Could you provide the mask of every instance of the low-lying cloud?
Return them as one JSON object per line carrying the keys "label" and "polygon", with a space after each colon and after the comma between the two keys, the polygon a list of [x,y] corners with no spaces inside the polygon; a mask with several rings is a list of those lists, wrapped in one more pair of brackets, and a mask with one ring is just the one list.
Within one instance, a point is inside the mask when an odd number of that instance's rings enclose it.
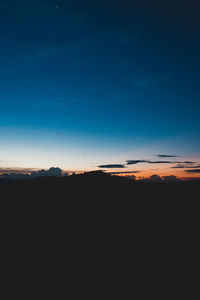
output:
{"label": "low-lying cloud", "polygon": [[139,180],[143,182],[148,182],[163,183],[161,182],[165,183],[164,182],[168,183],[173,182],[179,182],[182,180],[180,179],[176,176],[173,175],[163,176],[162,177],[156,174],[154,174],[149,177],[144,179]]}
{"label": "low-lying cloud", "polygon": [[14,173],[5,173],[1,175],[0,174],[0,179],[7,180],[22,180],[27,179],[32,177],[28,174]]}
{"label": "low-lying cloud", "polygon": [[35,177],[48,176],[54,176],[58,177],[62,175],[62,170],[59,168],[55,168],[53,167],[47,170],[41,169],[43,170],[36,171],[31,173],[31,177]]}
{"label": "low-lying cloud", "polygon": [[22,168],[0,168],[0,174],[12,174],[10,173],[15,174],[31,174],[31,172],[32,172],[36,169]]}
{"label": "low-lying cloud", "polygon": [[[62,176],[62,170],[59,168],[55,168],[53,167],[47,170],[42,169],[37,171],[31,171],[28,175],[25,171],[29,170],[27,169],[19,169],[21,170],[15,169],[0,169],[1,176],[0,177],[1,179],[6,180],[20,180],[33,178],[38,177],[47,177],[49,176],[58,177]],[[8,172],[3,172],[6,171]]]}

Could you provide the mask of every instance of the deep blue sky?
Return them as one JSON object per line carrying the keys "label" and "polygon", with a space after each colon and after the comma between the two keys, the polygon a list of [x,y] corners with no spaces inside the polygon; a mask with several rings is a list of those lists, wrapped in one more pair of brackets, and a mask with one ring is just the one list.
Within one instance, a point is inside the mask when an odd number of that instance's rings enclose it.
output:
{"label": "deep blue sky", "polygon": [[[36,167],[37,159],[33,163],[33,158],[26,148],[37,147],[38,155],[38,167],[46,167],[56,163],[65,168],[77,168],[90,168],[99,163],[120,162],[127,159],[133,159],[141,153],[146,158],[154,153],[173,153],[189,156],[200,156],[199,148],[200,144],[200,26],[198,1],[166,1],[99,1],[23,0],[0,0],[0,136],[2,143],[0,148],[2,161],[18,166]],[[43,160],[40,154],[55,147],[54,156],[50,155],[48,163]],[[20,145],[23,156],[17,155]],[[65,148],[68,158],[65,162]],[[6,151],[12,147],[13,152]],[[55,159],[56,153],[60,160]],[[26,157],[25,164],[22,157]],[[46,146],[41,146],[42,141]],[[71,154],[77,153],[77,157]]]}

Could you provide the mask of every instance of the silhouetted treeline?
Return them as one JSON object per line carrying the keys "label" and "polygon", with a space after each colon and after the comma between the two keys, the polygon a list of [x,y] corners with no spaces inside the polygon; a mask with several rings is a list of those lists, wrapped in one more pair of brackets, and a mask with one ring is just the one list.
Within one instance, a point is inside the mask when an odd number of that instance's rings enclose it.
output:
{"label": "silhouetted treeline", "polygon": [[[0,184],[1,199],[0,204],[1,221],[7,248],[11,262],[19,261],[21,270],[21,261],[25,261],[29,269],[35,270],[39,277],[42,268],[51,275],[53,265],[59,266],[55,275],[68,272],[71,278],[76,278],[77,274],[82,279],[87,280],[87,272],[98,275],[103,274],[103,278],[110,284],[110,274],[122,277],[120,281],[126,276],[126,280],[137,282],[132,277],[133,272],[138,280],[144,276],[155,283],[157,291],[158,279],[153,280],[154,272],[160,279],[160,274],[170,272],[170,279],[173,275],[175,266],[180,270],[185,267],[186,259],[183,250],[188,244],[195,249],[195,241],[199,241],[196,232],[199,227],[199,182],[155,183],[143,183],[116,176],[112,176],[100,172],[90,173],[60,178],[52,177],[44,177],[21,181],[9,182]],[[91,278],[88,282],[91,290]],[[61,279],[65,281],[64,274]],[[63,268],[63,273],[59,270]]]}
{"label": "silhouetted treeline", "polygon": [[141,200],[148,200],[150,201],[167,199],[168,201],[175,200],[179,200],[183,197],[189,200],[195,199],[199,191],[200,181],[186,181],[163,183],[158,182],[136,181],[123,177],[110,175],[100,171],[95,171],[82,174],[69,176],[67,177],[38,177],[26,180],[22,180],[9,182],[1,182],[0,185],[2,196],[4,195],[4,199],[17,199],[15,200],[25,199],[29,201],[33,198],[41,201],[50,199],[57,201],[62,200],[68,202],[74,199],[84,201],[88,199],[95,201],[99,200],[104,201],[111,200],[116,201],[117,199],[123,202],[128,201],[137,202]]}

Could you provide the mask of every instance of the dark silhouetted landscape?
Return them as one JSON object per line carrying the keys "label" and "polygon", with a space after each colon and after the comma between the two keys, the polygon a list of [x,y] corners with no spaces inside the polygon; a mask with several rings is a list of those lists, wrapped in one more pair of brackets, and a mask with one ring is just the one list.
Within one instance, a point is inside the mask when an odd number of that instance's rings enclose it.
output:
{"label": "dark silhouetted landscape", "polygon": [[189,180],[185,181],[179,180],[174,176],[166,176],[166,181],[162,180],[158,175],[154,175],[149,179],[137,180],[133,180],[131,175],[129,179],[128,177],[117,176],[108,174],[101,171],[94,171],[81,174],[59,177],[54,176],[32,177],[26,179],[14,180],[2,179],[0,182],[1,193],[4,193],[4,199],[16,199],[16,201],[25,200],[27,203],[33,200],[38,201],[46,201],[53,200],[55,204],[61,201],[66,203],[75,201],[84,202],[91,199],[95,203],[100,202],[104,203],[113,202],[121,202],[121,205],[125,205],[125,203],[139,203],[143,201],[153,203],[154,200],[159,201],[161,203],[168,201],[170,203],[181,201],[186,198],[188,201],[192,201],[199,196],[200,179]]}
{"label": "dark silhouetted landscape", "polygon": [[[200,130],[200,1],[105,0],[0,0],[0,183],[1,265],[1,299],[49,299],[48,294],[53,299],[137,299],[198,299],[193,287],[195,283],[199,291],[198,267],[199,255]],[[194,273],[192,286],[187,285]]]}
{"label": "dark silhouetted landscape", "polygon": [[[160,289],[164,291],[168,281],[162,279],[170,275],[170,281],[177,282],[175,269],[185,276],[185,269],[188,265],[185,257],[188,247],[192,247],[193,254],[199,239],[197,233],[199,226],[199,181],[157,182],[143,182],[118,176],[112,176],[99,171],[63,177],[40,177],[22,180],[5,181],[0,183],[1,203],[1,212],[5,237],[6,252],[10,256],[9,260],[11,264],[18,263],[17,270],[22,269],[21,260],[30,273],[35,272],[43,284],[43,273],[47,281],[49,276],[64,281],[63,286],[76,285],[77,281],[83,290],[91,292],[96,291],[102,283],[109,282],[109,288],[114,290],[122,296],[131,293],[123,289],[124,285],[132,289],[134,279],[134,285],[144,284],[152,291],[158,293]],[[116,286],[117,279],[122,286],[119,290]],[[68,275],[67,285],[63,273]],[[77,295],[77,288],[75,287],[75,295]],[[89,287],[85,282],[89,281]],[[104,294],[101,288],[100,294]],[[141,293],[145,294],[143,288]]]}

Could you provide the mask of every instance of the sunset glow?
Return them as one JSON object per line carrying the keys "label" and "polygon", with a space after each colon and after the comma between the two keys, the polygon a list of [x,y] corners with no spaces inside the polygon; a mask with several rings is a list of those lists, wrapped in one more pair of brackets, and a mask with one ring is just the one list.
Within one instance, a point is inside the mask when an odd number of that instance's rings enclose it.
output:
{"label": "sunset glow", "polygon": [[[79,0],[76,4],[71,1],[21,1],[17,6],[14,0],[0,1],[1,44],[0,51],[1,68],[0,73],[1,84],[0,111],[0,176],[7,174],[30,174],[37,170],[59,168],[65,173],[75,173],[99,170],[115,175],[136,177],[136,179],[147,178],[155,174],[161,177],[173,175],[183,179],[200,177],[200,87],[199,80],[200,76],[199,55],[200,50],[198,9],[191,7],[193,17],[183,18],[188,9],[187,4],[178,5],[175,0],[173,7],[166,5],[165,9],[158,4],[144,5],[138,1],[118,2],[113,5],[112,1],[101,1],[101,6],[86,0],[83,5]],[[176,9],[181,9],[183,13],[175,14]]]}

